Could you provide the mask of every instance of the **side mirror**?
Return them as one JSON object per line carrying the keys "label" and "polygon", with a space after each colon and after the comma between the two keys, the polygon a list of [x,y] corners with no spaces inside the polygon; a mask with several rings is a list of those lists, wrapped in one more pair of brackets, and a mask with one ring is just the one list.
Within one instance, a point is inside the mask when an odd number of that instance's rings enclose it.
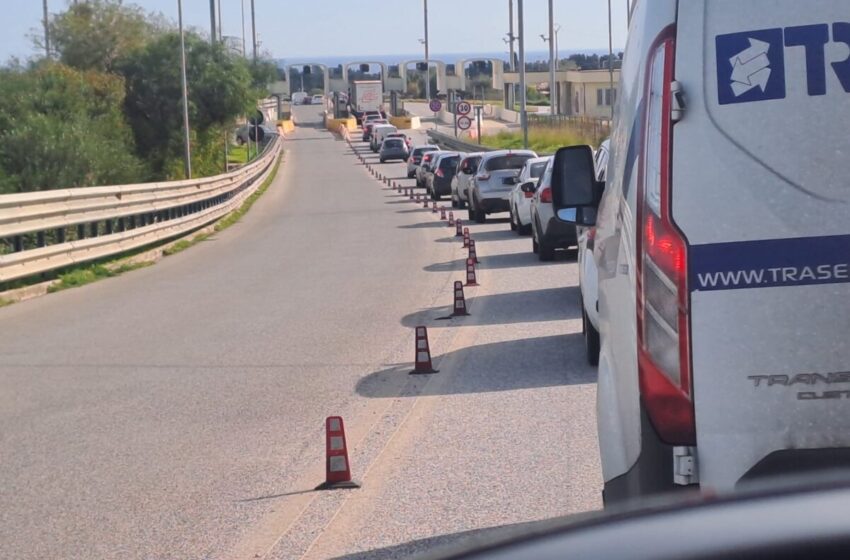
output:
{"label": "side mirror", "polygon": [[520,186],[520,190],[525,193],[533,194],[536,190],[536,183],[532,181],[529,181],[524,183]]}
{"label": "side mirror", "polygon": [[590,226],[595,225],[597,209],[605,183],[596,182],[594,171],[593,152],[589,145],[563,147],[556,152],[552,172],[552,186],[553,204],[557,217],[562,221],[584,226]]}

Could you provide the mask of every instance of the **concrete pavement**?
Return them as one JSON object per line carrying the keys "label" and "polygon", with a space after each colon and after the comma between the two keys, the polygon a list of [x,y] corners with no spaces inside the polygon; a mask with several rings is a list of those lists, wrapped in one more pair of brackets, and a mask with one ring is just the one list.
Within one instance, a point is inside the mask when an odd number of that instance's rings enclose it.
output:
{"label": "concrete pavement", "polygon": [[[287,141],[285,159],[275,183],[238,225],[152,268],[0,310],[0,552],[4,558],[320,558],[398,546],[416,540],[598,507],[599,484],[593,404],[593,372],[582,364],[575,263],[568,259],[543,267],[534,263],[528,238],[514,238],[504,222],[472,227],[482,257],[481,288],[468,291],[473,317],[448,322],[435,319],[447,313],[465,253],[438,220],[379,185],[356,161],[347,145],[316,126],[315,108],[298,107],[299,130]],[[365,483],[361,491],[310,493],[323,474],[323,418],[331,413],[345,416],[355,475]],[[442,373],[429,378],[407,376],[412,356],[412,326],[421,321],[432,327],[431,342]],[[390,177],[404,178],[402,164],[387,164]]]}

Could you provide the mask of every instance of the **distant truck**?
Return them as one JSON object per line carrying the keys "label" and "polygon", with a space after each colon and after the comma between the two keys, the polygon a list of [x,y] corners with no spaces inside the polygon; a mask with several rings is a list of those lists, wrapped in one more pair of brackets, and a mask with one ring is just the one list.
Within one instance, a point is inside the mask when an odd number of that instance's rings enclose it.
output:
{"label": "distant truck", "polygon": [[359,112],[374,111],[381,111],[383,103],[383,83],[379,80],[373,81],[355,81],[353,84],[354,102],[355,104],[354,109]]}

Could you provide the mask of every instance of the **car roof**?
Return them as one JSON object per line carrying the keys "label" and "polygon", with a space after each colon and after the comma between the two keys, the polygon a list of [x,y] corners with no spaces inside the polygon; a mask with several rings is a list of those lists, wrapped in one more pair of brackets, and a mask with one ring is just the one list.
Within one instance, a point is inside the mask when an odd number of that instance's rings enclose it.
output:
{"label": "car roof", "polygon": [[488,160],[497,157],[502,157],[508,155],[522,155],[527,156],[538,157],[536,153],[530,150],[498,150],[490,152],[483,152],[483,158]]}
{"label": "car roof", "polygon": [[439,155],[437,155],[437,159],[440,159],[446,157],[453,157],[458,156],[461,154],[459,152],[447,151],[440,151]]}
{"label": "car roof", "polygon": [[548,162],[554,156],[543,156],[541,157],[532,158],[526,162],[526,165],[532,165],[538,163]]}

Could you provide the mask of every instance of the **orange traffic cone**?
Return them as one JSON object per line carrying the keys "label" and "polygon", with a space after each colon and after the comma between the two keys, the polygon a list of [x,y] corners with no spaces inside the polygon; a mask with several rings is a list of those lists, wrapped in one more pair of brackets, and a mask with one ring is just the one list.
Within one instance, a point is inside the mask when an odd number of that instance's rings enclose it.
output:
{"label": "orange traffic cone", "polygon": [[415,330],[415,365],[414,370],[409,373],[414,374],[431,374],[439,372],[433,369],[426,326],[417,326]]}
{"label": "orange traffic cone", "polygon": [[326,419],[326,481],[318,486],[316,490],[351,488],[359,488],[359,485],[352,481],[351,472],[342,417],[332,416]]}

